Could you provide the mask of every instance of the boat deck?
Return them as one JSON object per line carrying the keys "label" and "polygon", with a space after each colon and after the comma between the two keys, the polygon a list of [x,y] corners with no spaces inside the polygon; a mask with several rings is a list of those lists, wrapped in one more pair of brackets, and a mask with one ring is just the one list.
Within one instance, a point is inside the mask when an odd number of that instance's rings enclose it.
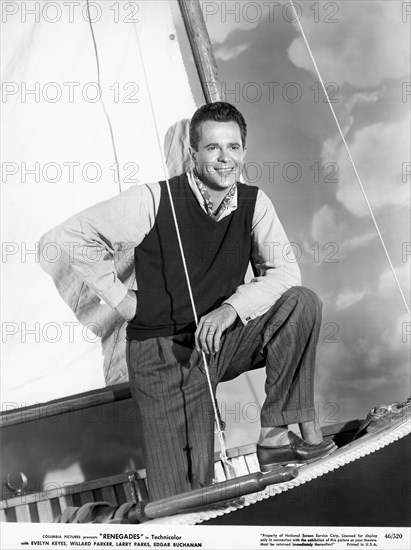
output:
{"label": "boat deck", "polygon": [[[329,456],[300,467],[298,477],[290,481],[269,486],[260,491],[227,501],[227,495],[222,491],[219,503],[184,512],[171,516],[151,520],[152,523],[183,524],[195,524],[211,520],[260,502],[300,486],[379,450],[408,435],[411,430],[411,416],[407,414],[388,427],[375,433],[368,434],[356,440],[351,440],[360,421],[336,425],[323,430],[325,437],[333,436],[340,448]],[[11,497],[0,502],[0,520],[7,522],[52,522],[69,507],[81,507],[86,504],[104,501],[116,507],[128,502],[135,503],[146,501],[148,496],[145,477],[145,470],[138,470],[83,483],[70,485],[42,492]],[[228,457],[236,473],[236,479],[259,471],[255,444],[229,450]],[[215,468],[216,481],[223,483],[228,480],[221,460],[216,457]]]}

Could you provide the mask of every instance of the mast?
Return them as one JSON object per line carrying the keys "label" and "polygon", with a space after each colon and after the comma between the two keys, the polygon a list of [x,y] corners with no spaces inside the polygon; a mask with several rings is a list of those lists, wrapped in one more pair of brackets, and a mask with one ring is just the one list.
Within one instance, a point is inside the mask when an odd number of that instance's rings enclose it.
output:
{"label": "mast", "polygon": [[202,12],[199,0],[178,0],[183,19],[193,55],[199,77],[206,102],[210,103],[223,100],[218,73],[218,69],[215,57]]}

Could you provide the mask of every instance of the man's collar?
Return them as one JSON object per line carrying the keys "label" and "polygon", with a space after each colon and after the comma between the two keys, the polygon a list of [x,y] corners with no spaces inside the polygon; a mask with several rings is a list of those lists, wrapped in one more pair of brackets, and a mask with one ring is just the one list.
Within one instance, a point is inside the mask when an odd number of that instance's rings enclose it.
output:
{"label": "man's collar", "polygon": [[[187,174],[189,184],[196,198],[204,210],[209,214],[209,210],[213,208],[212,203],[207,205],[207,201],[211,199],[204,194],[205,185],[192,168]],[[221,217],[229,214],[234,210],[236,210],[238,198],[237,185],[233,184],[227,192],[226,196],[223,201],[224,212],[221,213]],[[216,219],[220,219],[219,215]]]}

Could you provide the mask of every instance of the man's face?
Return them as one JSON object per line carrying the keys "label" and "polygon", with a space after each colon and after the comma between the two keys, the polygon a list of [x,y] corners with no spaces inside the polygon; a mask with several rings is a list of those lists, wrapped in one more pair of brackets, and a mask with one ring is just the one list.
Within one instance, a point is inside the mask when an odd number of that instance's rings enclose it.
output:
{"label": "man's face", "polygon": [[237,123],[232,121],[228,122],[205,121],[199,128],[199,136],[198,151],[191,150],[191,154],[199,176],[203,183],[212,190],[219,191],[227,189],[238,180],[241,173],[244,162],[245,150],[242,145],[240,128]]}

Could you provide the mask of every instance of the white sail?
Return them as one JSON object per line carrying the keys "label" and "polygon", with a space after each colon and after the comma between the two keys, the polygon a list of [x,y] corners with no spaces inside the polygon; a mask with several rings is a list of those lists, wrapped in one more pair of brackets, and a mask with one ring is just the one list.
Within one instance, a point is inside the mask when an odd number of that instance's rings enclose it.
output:
{"label": "white sail", "polygon": [[[124,333],[112,311],[86,288],[79,304],[78,281],[72,277],[70,265],[59,262],[62,252],[53,241],[53,231],[49,233],[49,244],[39,259],[34,252],[41,235],[81,209],[112,196],[134,184],[164,179],[164,175],[151,107],[154,111],[162,143],[167,136],[166,154],[185,139],[185,125],[177,125],[177,131],[166,132],[177,122],[189,117],[195,109],[168,1],[122,2],[89,2],[82,0],[76,3],[36,2],[10,3],[4,14],[2,69],[4,134],[8,137],[2,149],[3,167],[2,203],[3,207],[3,284],[7,291],[3,296],[3,346],[2,391],[3,410],[49,400],[127,380],[124,359]],[[93,334],[94,322],[103,327],[104,365],[100,339]],[[40,267],[40,262],[60,285],[59,290],[66,302],[62,301],[51,279]],[[81,323],[68,306],[76,303]],[[182,167],[180,158],[170,171],[178,171]],[[118,158],[119,178],[115,162],[115,151]]]}

